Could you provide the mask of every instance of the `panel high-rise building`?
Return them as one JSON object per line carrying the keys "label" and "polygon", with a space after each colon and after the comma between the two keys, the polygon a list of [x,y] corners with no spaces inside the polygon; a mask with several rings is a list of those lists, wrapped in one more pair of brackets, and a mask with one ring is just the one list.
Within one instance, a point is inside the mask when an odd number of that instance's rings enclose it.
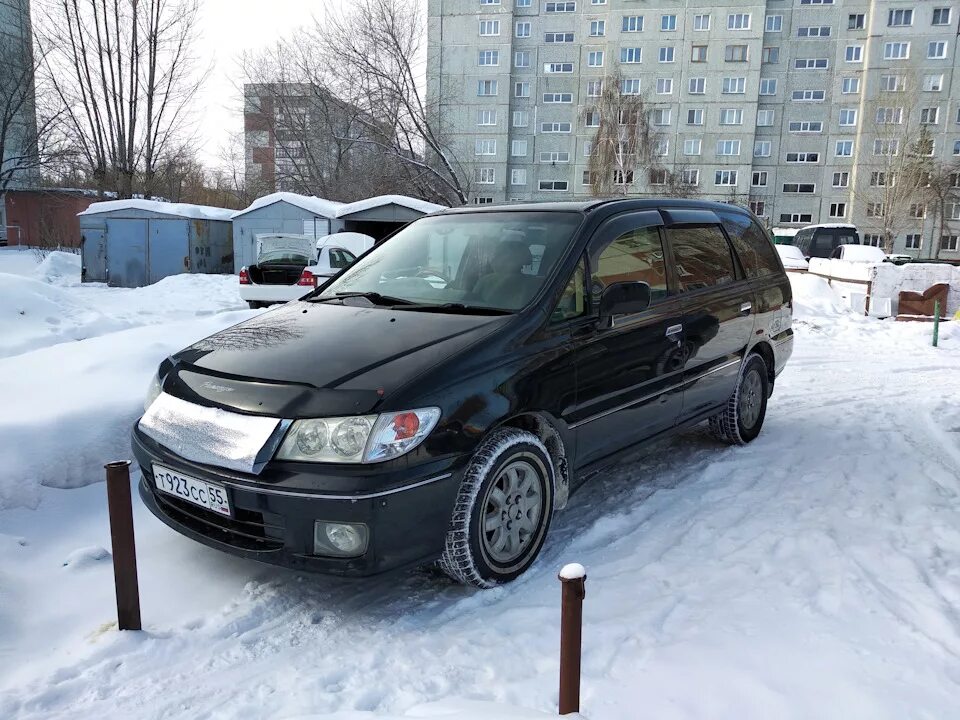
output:
{"label": "panel high-rise building", "polygon": [[[907,154],[931,154],[931,162],[946,170],[960,158],[960,79],[956,74],[959,4],[954,0],[934,0],[922,3],[881,0],[749,0],[715,3],[698,0],[429,0],[428,95],[440,109],[441,131],[468,170],[472,202],[584,199],[591,196],[590,158],[603,83],[618,82],[620,94],[641,96],[656,134],[651,161],[632,176],[614,170],[614,192],[637,196],[665,194],[667,177],[683,179],[699,197],[747,204],[772,226],[798,227],[817,222],[856,223],[870,243],[880,244],[883,232],[896,235],[895,250],[928,253],[932,243],[942,245],[942,257],[955,257],[960,226],[960,202],[947,204],[945,238],[939,238],[922,193],[891,193],[889,182]],[[884,204],[897,206],[896,221],[883,222]]]}
{"label": "panel high-rise building", "polygon": [[[14,187],[32,184],[36,178],[36,116],[32,67],[33,63],[30,0],[0,0],[0,132],[4,133],[3,156],[0,160],[0,181],[8,179],[7,185]],[[0,193],[4,183],[0,182]]]}

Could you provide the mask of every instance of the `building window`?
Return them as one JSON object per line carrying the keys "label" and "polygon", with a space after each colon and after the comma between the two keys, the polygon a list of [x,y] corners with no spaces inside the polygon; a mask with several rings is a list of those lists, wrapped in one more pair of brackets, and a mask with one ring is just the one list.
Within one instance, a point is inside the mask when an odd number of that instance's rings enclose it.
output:
{"label": "building window", "polygon": [[569,152],[557,151],[548,151],[539,153],[539,162],[547,164],[569,163],[570,159],[570,155]]}
{"label": "building window", "polygon": [[800,5],[834,5],[834,0],[800,0]]}
{"label": "building window", "polygon": [[661,63],[672,63],[675,59],[675,48],[672,46],[667,46],[665,47],[660,47],[659,50],[658,61]]}
{"label": "building window", "polygon": [[529,38],[531,35],[531,22],[517,22],[515,25],[515,36],[518,38]]}
{"label": "building window", "polygon": [[515,0],[515,3],[516,7],[530,7],[531,5],[531,0]]}
{"label": "building window", "polygon": [[478,126],[493,126],[497,124],[497,110],[478,110],[478,120],[477,122]]}
{"label": "building window", "polygon": [[586,93],[588,97],[599,97],[602,95],[603,85],[603,80],[591,80],[587,82]]}
{"label": "building window", "polygon": [[671,109],[667,108],[657,108],[652,111],[652,124],[656,126],[667,126],[671,124]]}
{"label": "building window", "polygon": [[576,2],[569,1],[565,2],[547,2],[545,5],[545,13],[571,13],[576,12]]}
{"label": "building window", "polygon": [[948,215],[951,220],[960,220],[960,203],[954,202],[949,205]]}
{"label": "building window", "polygon": [[832,184],[833,188],[845,188],[849,186],[849,172],[845,171],[841,172],[837,172],[833,173]]}
{"label": "building window", "polygon": [[573,72],[573,62],[552,62],[544,64],[544,73],[549,74],[568,74]]}
{"label": "building window", "polygon": [[819,162],[819,152],[787,152],[785,159],[787,163],[815,163]]}
{"label": "building window", "polygon": [[772,153],[772,141],[755,141],[753,153],[754,157],[770,157]]}
{"label": "building window", "polygon": [[708,52],[706,45],[693,45],[691,48],[691,62],[696,63],[702,63],[707,62]]}
{"label": "building window", "polygon": [[644,16],[624,16],[622,19],[622,26],[621,28],[622,32],[642,32],[644,27]]}
{"label": "building window", "polygon": [[806,194],[811,194],[815,193],[815,184],[811,183],[784,183],[782,187],[782,192],[793,194],[799,193]]}
{"label": "building window", "polygon": [[721,92],[724,94],[741,94],[745,93],[745,77],[724,77],[722,80],[722,85]]}
{"label": "building window", "polygon": [[684,140],[683,153],[686,156],[698,156],[701,154],[702,140],[699,138],[689,138]]}
{"label": "building window", "polygon": [[782,32],[782,27],[783,15],[767,15],[765,19],[765,32]]}
{"label": "building window", "polygon": [[636,95],[640,93],[640,78],[630,78],[628,79],[623,79],[621,83],[621,95]]}
{"label": "building window", "polygon": [[749,30],[751,25],[751,14],[747,13],[732,13],[728,15],[728,19],[727,30]]}
{"label": "building window", "polygon": [[876,109],[875,117],[875,121],[877,125],[898,124],[902,124],[903,120],[903,107],[880,107]]}
{"label": "building window", "polygon": [[541,124],[541,133],[571,133],[571,122],[545,122]]}
{"label": "building window", "polygon": [[673,95],[673,78],[658,78],[656,82],[656,94],[661,95]]}
{"label": "building window", "polygon": [[856,126],[857,122],[857,109],[841,109],[839,113],[839,125],[844,127],[851,126]]}
{"label": "building window", "polygon": [[888,184],[888,176],[889,178],[889,184],[891,187],[895,185],[895,177],[893,173],[888,173],[884,171],[873,171],[870,176],[869,183],[871,187],[886,187]]}
{"label": "building window", "polygon": [[516,68],[526,68],[530,67],[530,51],[515,51],[514,64]]}
{"label": "building window", "polygon": [[914,219],[924,219],[926,216],[926,205],[923,203],[914,203],[910,205],[909,216]]}
{"label": "building window", "polygon": [[762,109],[757,111],[757,118],[756,125],[759,127],[769,127],[773,126],[775,117],[775,111],[772,109]]}
{"label": "building window", "polygon": [[522,186],[527,184],[527,173],[526,169],[511,169],[511,185],[516,186]]}
{"label": "building window", "polygon": [[539,190],[544,191],[568,191],[568,181],[562,180],[541,180],[539,183]]}
{"label": "building window", "polygon": [[887,60],[909,59],[910,43],[908,42],[888,42],[884,44],[883,58]]}
{"label": "building window", "polygon": [[603,5],[607,4],[607,0],[591,0],[591,4],[594,5]]}
{"label": "building window", "polygon": [[800,70],[818,69],[823,70],[828,69],[828,59],[824,58],[797,58],[794,62],[794,68]]}
{"label": "building window", "polygon": [[590,26],[590,36],[595,37],[600,37],[605,36],[605,20],[592,20]]}
{"label": "building window", "polygon": [[496,96],[498,93],[498,80],[480,80],[478,83],[478,89],[477,96]]}
{"label": "building window", "polygon": [[848,29],[853,30],[861,30],[865,28],[865,14],[862,13],[848,14]]}
{"label": "building window", "polygon": [[947,57],[947,42],[943,41],[933,41],[928,43],[927,59],[943,59]]}
{"label": "building window", "polygon": [[960,140],[955,140],[953,146],[953,155],[956,156],[960,155]]}
{"label": "building window", "polygon": [[482,5],[501,5],[500,0],[479,0],[479,4]]}
{"label": "building window", "polygon": [[831,203],[829,209],[829,217],[834,218],[842,218],[846,216],[846,203]]}
{"label": "building window", "polygon": [[642,49],[638,47],[633,47],[629,48],[621,48],[620,59],[621,63],[629,64],[642,62]]}
{"label": "building window", "polygon": [[844,77],[841,82],[841,94],[859,94],[860,79],[855,77]]}
{"label": "building window", "polygon": [[716,152],[717,156],[740,156],[740,140],[717,140]]}
{"label": "building window", "polygon": [[499,51],[495,50],[480,50],[478,60],[478,65],[483,66],[499,66]]}
{"label": "building window", "polygon": [[761,62],[767,64],[779,63],[780,49],[778,46],[771,46],[762,48]]}
{"label": "building window", "polygon": [[905,235],[905,249],[912,250],[920,250],[922,247],[922,236],[918,233],[914,233]]}
{"label": "building window", "polygon": [[838,157],[852,157],[853,153],[853,141],[847,140],[842,141],[836,141],[835,154]]}
{"label": "building window", "polygon": [[759,91],[759,95],[764,96],[771,96],[776,95],[777,89],[777,78],[764,78],[760,80]]}
{"label": "building window", "polygon": [[850,45],[845,47],[845,61],[849,63],[858,63],[862,62],[863,45]]}
{"label": "building window", "polygon": [[512,118],[512,126],[518,128],[527,127],[529,123],[529,115],[528,111],[524,111],[514,111]]}
{"label": "building window", "polygon": [[582,185],[586,186],[593,185],[594,175],[591,171],[587,170],[588,171],[583,171],[582,176]]}
{"label": "building window", "polygon": [[735,186],[737,183],[738,171],[734,170],[717,170],[715,173],[715,185],[720,186]]}
{"label": "building window", "polygon": [[589,51],[588,54],[588,63],[587,63],[589,67],[602,67],[604,63],[604,51]]}
{"label": "building window", "polygon": [[704,123],[704,109],[700,108],[688,109],[687,120],[687,125],[698,126],[702,126]]}
{"label": "building window", "polygon": [[920,112],[920,124],[927,125],[934,125],[938,123],[939,111],[939,107],[934,107],[932,108],[922,108]]}
{"label": "building window", "polygon": [[479,36],[499,36],[500,32],[500,20],[481,20],[479,23]]}
{"label": "building window", "polygon": [[883,217],[884,211],[883,207],[883,203],[869,202],[866,205],[866,216],[876,218]]}
{"label": "building window", "polygon": [[821,90],[800,90],[792,92],[792,100],[798,102],[819,102],[825,100],[825,91]]}
{"label": "building window", "polygon": [[479,184],[495,184],[495,168],[485,167],[475,168],[475,181]]}
{"label": "building window", "polygon": [[674,14],[661,15],[661,20],[660,27],[661,31],[675,31],[677,27],[677,16]]}
{"label": "building window", "polygon": [[699,186],[699,179],[700,169],[682,169],[680,173],[680,179],[681,183],[690,186]]}
{"label": "building window", "polygon": [[888,15],[888,27],[894,27],[911,26],[913,23],[913,9],[890,9]]}
{"label": "building window", "polygon": [[720,110],[719,125],[742,125],[742,109],[736,108],[725,108]]}
{"label": "building window", "polygon": [[572,93],[544,93],[542,96],[542,102],[546,104],[561,104],[559,103],[567,104],[572,102]]}
{"label": "building window", "polygon": [[898,75],[880,75],[880,92],[903,92],[906,84],[906,80],[904,76]]}
{"label": "building window", "polygon": [[518,98],[526,98],[530,97],[530,82],[516,82],[514,88],[514,96]]}
{"label": "building window", "polygon": [[808,213],[781,213],[780,218],[780,223],[795,224],[809,224],[812,220],[812,214]]}
{"label": "building window", "polygon": [[547,44],[559,44],[574,43],[574,32],[547,32],[544,36],[544,42]]}
{"label": "building window", "polygon": [[831,36],[832,26],[799,26],[797,32],[797,38],[827,38]]}
{"label": "building window", "polygon": [[934,8],[932,14],[932,20],[931,24],[935,26],[942,25],[949,25],[951,17],[951,8]]}
{"label": "building window", "polygon": [[511,144],[511,157],[526,157],[528,150],[528,140],[513,140]]}
{"label": "building window", "polygon": [[943,74],[934,74],[930,75],[925,75],[923,81],[923,92],[941,92],[943,88]]}
{"label": "building window", "polygon": [[821,133],[823,130],[823,121],[791,121],[788,125],[789,132],[794,133]]}
{"label": "building window", "polygon": [[710,28],[710,14],[696,14],[693,18],[693,31],[708,31]]}
{"label": "building window", "polygon": [[751,187],[766,187],[768,183],[768,171],[753,171],[751,181]]}
{"label": "building window", "polygon": [[883,236],[876,234],[865,234],[862,238],[862,244],[869,246],[878,247],[883,246]]}
{"label": "building window", "polygon": [[599,127],[600,123],[600,115],[599,111],[593,110],[587,111],[584,115],[584,123],[585,127]]}
{"label": "building window", "polygon": [[727,45],[725,48],[725,62],[747,62],[748,56],[748,45]]}
{"label": "building window", "polygon": [[763,217],[765,212],[765,201],[749,201],[749,210],[759,217]]}
{"label": "building window", "polygon": [[615,169],[612,174],[613,183],[617,185],[627,185],[632,183],[634,179],[634,171],[629,171],[625,172],[619,169]]}
{"label": "building window", "polygon": [[958,239],[960,236],[956,235],[942,235],[940,247],[942,251],[957,251],[958,247]]}
{"label": "building window", "polygon": [[667,181],[667,170],[662,168],[652,168],[649,173],[650,185],[665,185]]}

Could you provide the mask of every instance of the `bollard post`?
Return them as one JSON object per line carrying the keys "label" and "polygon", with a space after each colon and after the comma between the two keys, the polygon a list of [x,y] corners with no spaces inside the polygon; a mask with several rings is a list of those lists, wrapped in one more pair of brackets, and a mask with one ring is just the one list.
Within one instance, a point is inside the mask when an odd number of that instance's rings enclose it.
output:
{"label": "bollard post", "polygon": [[559,715],[579,712],[580,705],[581,656],[582,638],[582,603],[585,596],[585,588],[586,572],[583,566],[577,563],[571,563],[561,569],[559,576],[562,586],[559,694]]}
{"label": "bollard post", "polygon": [[129,460],[112,462],[105,465],[115,582],[118,624],[119,630],[141,630],[141,620],[130,487]]}
{"label": "bollard post", "polygon": [[932,343],[933,347],[937,347],[938,345],[939,324],[940,314],[940,300],[936,298],[934,306],[933,333],[933,339]]}

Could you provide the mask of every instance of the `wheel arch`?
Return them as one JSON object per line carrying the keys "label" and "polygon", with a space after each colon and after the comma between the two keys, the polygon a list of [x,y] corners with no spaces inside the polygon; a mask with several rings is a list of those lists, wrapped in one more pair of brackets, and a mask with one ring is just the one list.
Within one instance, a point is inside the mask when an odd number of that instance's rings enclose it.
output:
{"label": "wheel arch", "polygon": [[527,431],[538,437],[544,445],[548,452],[554,468],[554,506],[556,510],[563,509],[566,505],[569,497],[570,487],[570,474],[567,447],[557,423],[545,413],[532,411],[523,412],[505,419],[489,429],[491,433],[502,427],[511,427]]}
{"label": "wheel arch", "polygon": [[766,365],[768,377],[768,380],[771,390],[775,379],[775,354],[772,346],[767,340],[760,340],[751,348],[748,354],[755,354],[759,355]]}

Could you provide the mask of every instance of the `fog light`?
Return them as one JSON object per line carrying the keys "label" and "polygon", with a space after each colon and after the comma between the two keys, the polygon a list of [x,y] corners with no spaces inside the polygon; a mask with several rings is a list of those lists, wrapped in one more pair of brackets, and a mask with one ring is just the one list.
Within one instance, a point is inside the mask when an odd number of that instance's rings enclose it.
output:
{"label": "fog light", "polygon": [[319,555],[338,557],[358,557],[366,552],[369,536],[367,525],[360,523],[341,523],[322,521],[316,521],[314,535],[314,554]]}

